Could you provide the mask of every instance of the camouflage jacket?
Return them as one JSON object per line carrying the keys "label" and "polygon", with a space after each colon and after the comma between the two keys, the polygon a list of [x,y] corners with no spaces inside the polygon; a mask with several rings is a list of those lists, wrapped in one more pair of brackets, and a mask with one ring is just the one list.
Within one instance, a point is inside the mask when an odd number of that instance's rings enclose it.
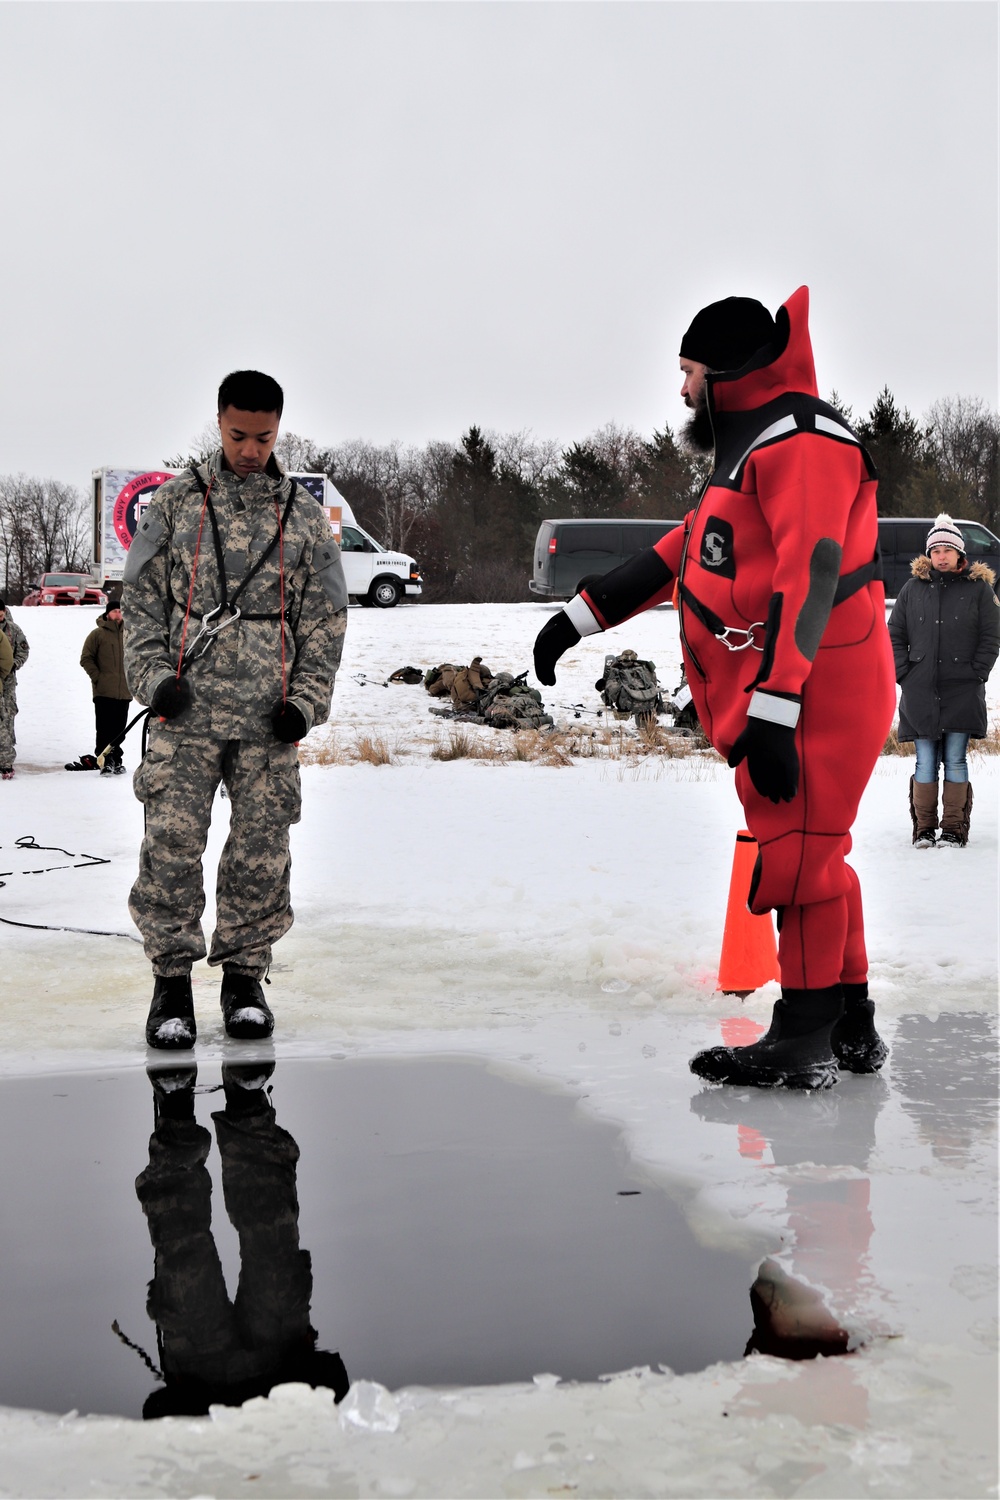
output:
{"label": "camouflage jacket", "polygon": [[[272,457],[267,472],[242,480],[223,467],[221,450],[198,469],[200,485],[190,469],[160,486],[137,528],[124,571],[125,670],[129,685],[137,701],[148,705],[158,684],[177,671],[205,489],[211,480],[211,505],[218,523],[228,596],[231,600],[278,533],[278,517],[285,517],[291,484]],[[222,627],[217,635],[197,641],[204,618],[223,601],[213,527],[205,513],[185,645],[185,673],[192,687],[192,706],[164,727],[179,733],[202,733],[215,738],[267,741],[273,738],[268,715],[282,696],[279,549],[277,545],[236,598],[239,617],[224,613],[207,623]],[[288,699],[301,710],[308,728],[327,720],[346,627],[347,594],[339,551],[321,506],[299,486],[283,526],[284,604],[284,649]]]}

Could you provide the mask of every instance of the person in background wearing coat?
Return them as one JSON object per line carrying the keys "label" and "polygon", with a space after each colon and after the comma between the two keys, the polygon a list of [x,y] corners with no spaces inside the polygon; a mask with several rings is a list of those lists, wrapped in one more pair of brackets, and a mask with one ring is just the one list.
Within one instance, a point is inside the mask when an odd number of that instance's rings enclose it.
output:
{"label": "person in background wearing coat", "polygon": [[[111,597],[95,628],[87,637],[81,654],[80,663],[92,681],[95,716],[95,757],[125,730],[131,696],[124,672],[123,627],[120,599]],[[101,774],[121,774],[124,770],[122,746],[117,746],[106,758]]]}
{"label": "person in background wearing coat", "polygon": [[29,653],[29,646],[23,631],[10,617],[4,600],[0,598],[0,779],[11,780],[14,776],[14,761],[16,757],[16,741],[14,723],[17,712],[16,685],[17,672],[24,665]]}
{"label": "person in background wearing coat", "polygon": [[[912,561],[911,576],[899,591],[888,626],[894,652],[897,681],[901,686],[898,739],[915,742],[916,768],[910,783],[910,807],[915,848],[934,848],[937,827],[941,826],[940,847],[964,847],[968,842],[973,796],[966,759],[969,740],[987,735],[985,684],[1000,651],[1000,603],[993,589],[995,573],[981,562],[969,567],[963,534],[949,515],[941,513],[928,534],[925,553]],[[938,824],[938,773],[944,761],[943,810]]]}

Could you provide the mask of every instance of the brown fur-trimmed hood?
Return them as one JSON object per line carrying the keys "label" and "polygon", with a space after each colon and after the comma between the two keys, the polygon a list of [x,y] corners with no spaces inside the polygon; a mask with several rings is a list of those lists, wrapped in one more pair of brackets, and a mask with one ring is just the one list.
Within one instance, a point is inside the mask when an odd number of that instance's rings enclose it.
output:
{"label": "brown fur-trimmed hood", "polygon": [[[992,587],[996,578],[994,571],[985,564],[977,562],[962,571],[961,576],[974,580],[984,580]],[[930,580],[932,571],[932,566],[929,556],[924,553],[913,559],[911,566],[911,572],[914,577],[926,582]]]}

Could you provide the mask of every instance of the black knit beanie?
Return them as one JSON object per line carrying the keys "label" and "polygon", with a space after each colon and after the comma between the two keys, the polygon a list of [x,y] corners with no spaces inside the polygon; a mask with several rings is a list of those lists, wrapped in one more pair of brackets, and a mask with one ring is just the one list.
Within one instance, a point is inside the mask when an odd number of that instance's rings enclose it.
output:
{"label": "black knit beanie", "polygon": [[681,341],[679,356],[699,362],[716,371],[730,371],[742,368],[760,348],[774,340],[776,330],[774,319],[764,306],[754,298],[730,297],[708,305],[697,313]]}

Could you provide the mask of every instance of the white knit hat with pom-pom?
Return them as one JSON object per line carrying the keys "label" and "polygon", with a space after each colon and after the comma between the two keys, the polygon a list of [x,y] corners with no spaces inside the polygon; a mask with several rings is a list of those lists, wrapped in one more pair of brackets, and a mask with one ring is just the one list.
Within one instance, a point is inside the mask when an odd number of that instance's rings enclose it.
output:
{"label": "white knit hat with pom-pom", "polygon": [[937,517],[928,535],[926,543],[926,550],[929,554],[931,548],[936,545],[952,547],[962,555],[966,556],[966,548],[964,538],[958,526],[948,514],[942,512]]}

